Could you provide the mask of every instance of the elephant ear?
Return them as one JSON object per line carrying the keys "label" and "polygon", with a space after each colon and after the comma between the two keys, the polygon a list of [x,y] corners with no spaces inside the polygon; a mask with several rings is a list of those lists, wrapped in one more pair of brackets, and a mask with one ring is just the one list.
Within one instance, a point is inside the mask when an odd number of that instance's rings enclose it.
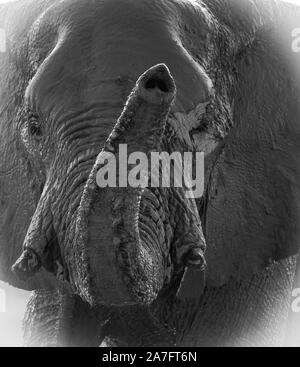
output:
{"label": "elephant ear", "polygon": [[17,287],[25,289],[36,289],[42,286],[52,288],[55,284],[55,280],[44,271],[29,282],[22,282],[12,273],[11,267],[18,257],[22,250],[22,246],[28,227],[41,193],[41,184],[35,177],[34,168],[30,163],[20,139],[18,129],[18,120],[22,117],[23,97],[29,79],[27,53],[27,38],[30,28],[44,8],[54,1],[31,0],[27,1],[18,1],[6,4],[0,6],[0,28],[6,32],[6,51],[0,53],[0,176],[0,279]]}
{"label": "elephant ear", "polygon": [[[240,17],[247,15],[247,22],[237,21],[237,12],[231,23],[228,15],[226,27],[232,26],[231,31],[239,46],[235,63],[237,81],[234,90],[234,103],[232,107],[233,127],[225,139],[223,149],[214,166],[208,186],[206,198],[205,233],[208,247],[206,255],[207,261],[207,285],[212,286],[219,286],[228,282],[230,278],[242,280],[259,272],[270,264],[297,253],[300,245],[300,80],[300,54],[293,51],[297,41],[292,36],[300,25],[300,8],[296,6],[276,3],[272,1],[248,1],[256,9],[251,12],[240,12]],[[251,26],[249,13],[253,15],[253,22]],[[234,2],[223,1],[225,5]]]}

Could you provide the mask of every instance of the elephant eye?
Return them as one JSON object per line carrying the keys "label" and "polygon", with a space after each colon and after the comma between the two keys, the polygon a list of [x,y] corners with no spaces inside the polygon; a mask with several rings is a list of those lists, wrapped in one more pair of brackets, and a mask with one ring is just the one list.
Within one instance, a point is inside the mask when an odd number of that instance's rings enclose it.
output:
{"label": "elephant eye", "polygon": [[28,131],[31,136],[38,137],[38,138],[42,136],[42,129],[37,116],[31,113],[30,112],[28,119]]}
{"label": "elephant eye", "polygon": [[44,132],[43,125],[40,120],[38,115],[32,111],[33,110],[26,106],[21,112],[20,116],[19,125],[18,127],[21,140],[27,151],[33,155],[42,157],[44,153]]}
{"label": "elephant eye", "polygon": [[29,129],[30,134],[34,136],[37,136],[38,137],[42,135],[41,127],[36,124],[30,124]]}

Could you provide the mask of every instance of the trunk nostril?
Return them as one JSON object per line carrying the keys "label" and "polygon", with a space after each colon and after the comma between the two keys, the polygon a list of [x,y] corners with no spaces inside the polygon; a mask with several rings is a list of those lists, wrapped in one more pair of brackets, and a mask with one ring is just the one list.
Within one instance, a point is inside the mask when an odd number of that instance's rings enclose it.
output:
{"label": "trunk nostril", "polygon": [[153,89],[157,88],[161,91],[166,93],[170,91],[169,90],[167,83],[163,80],[158,78],[153,77],[155,78],[151,78],[146,82],[145,87],[147,89]]}
{"label": "trunk nostril", "polygon": [[144,73],[140,78],[137,83],[136,87],[139,94],[142,98],[150,103],[157,104],[165,103],[169,103],[175,98],[176,88],[175,83],[173,79],[167,66],[163,64],[159,64],[151,68]]}

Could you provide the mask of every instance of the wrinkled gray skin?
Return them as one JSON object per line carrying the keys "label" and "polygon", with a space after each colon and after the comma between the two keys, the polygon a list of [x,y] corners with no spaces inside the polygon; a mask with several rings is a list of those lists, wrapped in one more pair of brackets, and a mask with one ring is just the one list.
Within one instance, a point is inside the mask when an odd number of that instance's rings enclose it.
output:
{"label": "wrinkled gray skin", "polygon": [[[0,54],[0,154],[0,278],[19,288],[34,290],[25,318],[25,344],[59,346],[106,345],[125,346],[283,345],[285,335],[287,343],[296,343],[293,327],[297,321],[290,311],[292,288],[299,283],[295,276],[299,237],[299,135],[300,131],[299,56],[291,51],[291,31],[299,25],[300,15],[298,8],[275,1],[221,0],[192,1],[184,0],[21,0],[16,3],[0,6],[0,25],[7,33],[7,52]],[[130,151],[205,151],[205,193],[201,199],[186,199],[183,189],[100,189],[96,184],[96,174],[102,154],[106,151],[117,152],[119,143],[127,143]]]}

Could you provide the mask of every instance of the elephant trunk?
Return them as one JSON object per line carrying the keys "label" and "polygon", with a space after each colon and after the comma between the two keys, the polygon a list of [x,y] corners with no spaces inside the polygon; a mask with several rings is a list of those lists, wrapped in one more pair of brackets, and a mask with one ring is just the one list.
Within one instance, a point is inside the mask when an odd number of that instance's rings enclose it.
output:
{"label": "elephant trunk", "polygon": [[[176,90],[174,82],[167,68],[163,65],[158,65],[145,73],[138,81],[128,100],[123,112],[99,156],[87,182],[81,202],[79,215],[76,228],[75,251],[74,257],[69,266],[73,268],[71,274],[82,274],[75,279],[76,288],[80,290],[82,296],[90,302],[114,304],[149,303],[155,299],[164,282],[164,270],[163,249],[164,231],[162,220],[155,206],[148,205],[149,214],[143,224],[145,229],[140,231],[140,208],[143,194],[146,189],[154,202],[158,199],[147,189],[140,187],[127,187],[126,183],[122,185],[122,178],[118,177],[118,184],[114,187],[104,187],[100,188],[97,184],[97,175],[109,155],[118,157],[121,145],[126,146],[128,154],[135,152],[142,152],[148,155],[152,151],[159,149],[170,107],[174,99]],[[125,168],[117,157],[118,172]],[[126,163],[128,157],[123,157]]]}

